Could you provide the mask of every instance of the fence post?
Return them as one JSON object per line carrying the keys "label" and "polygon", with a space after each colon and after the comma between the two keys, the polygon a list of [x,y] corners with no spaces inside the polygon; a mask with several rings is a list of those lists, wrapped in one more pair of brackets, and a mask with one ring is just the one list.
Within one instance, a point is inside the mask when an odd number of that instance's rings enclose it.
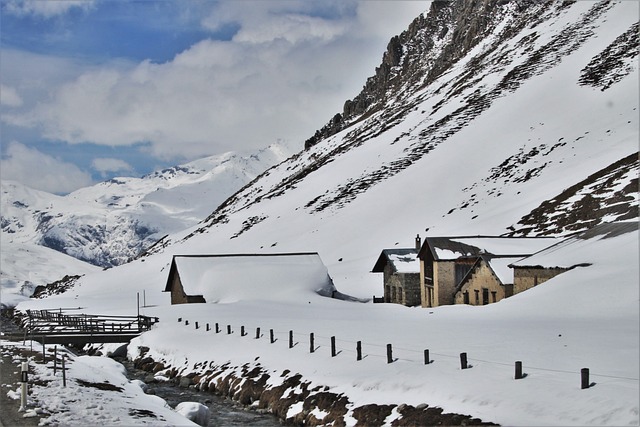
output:
{"label": "fence post", "polygon": [[178,322],[182,322],[182,317],[178,317]]}
{"label": "fence post", "polygon": [[42,335],[42,347],[43,363],[46,363],[45,343],[45,337],[46,336]]}
{"label": "fence post", "polygon": [[210,331],[210,327],[209,323],[206,323],[206,331]]}
{"label": "fence post", "polygon": [[55,376],[57,372],[57,345],[55,345],[54,348],[54,363],[53,370]]}
{"label": "fence post", "polygon": [[219,325],[218,323],[215,323],[215,332],[218,333],[220,332]]}
{"label": "fence post", "polygon": [[425,365],[430,364],[430,354],[429,349],[425,349],[424,352],[424,363]]}
{"label": "fence post", "polygon": [[275,342],[274,335],[274,330],[272,329],[270,329],[270,343],[274,344],[273,343]]}
{"label": "fence post", "polygon": [[189,321],[187,320],[185,320],[185,326],[188,326],[189,325]]}
{"label": "fence post", "polygon": [[332,336],[331,339],[331,357],[335,357],[336,355],[336,351],[335,336]]}
{"label": "fence post", "polygon": [[260,327],[257,327],[256,330],[256,334],[255,339],[259,339],[260,337]]}
{"label": "fence post", "polygon": [[582,368],[581,371],[581,389],[586,389],[590,387],[589,378],[589,368]]}
{"label": "fence post", "polygon": [[310,353],[314,353],[315,349],[314,340],[314,333],[310,333]]}
{"label": "fence post", "polygon": [[243,326],[241,326],[241,335],[242,337],[246,335],[245,332],[245,327]]}
{"label": "fence post", "polygon": [[392,351],[392,344],[387,344],[387,363],[391,363],[393,362]]}
{"label": "fence post", "polygon": [[66,387],[66,371],[65,366],[66,354],[64,354],[62,360],[62,371],[63,383],[63,387]]}
{"label": "fence post", "polygon": [[292,348],[293,346],[293,330],[290,330],[289,333],[289,348]]}
{"label": "fence post", "polygon": [[468,368],[467,359],[467,353],[465,352],[461,353],[460,352],[460,357],[461,369],[466,369]]}
{"label": "fence post", "polygon": [[515,364],[515,378],[516,380],[521,379],[523,378],[522,369],[522,362],[520,361],[516,361]]}
{"label": "fence post", "polygon": [[357,361],[363,360],[362,359],[362,348],[361,341],[357,341],[356,345]]}
{"label": "fence post", "polygon": [[18,412],[22,412],[26,411],[27,401],[28,374],[28,362],[24,360],[21,364],[21,405]]}
{"label": "fence post", "polygon": [[195,323],[195,329],[199,329],[199,324],[197,320]]}
{"label": "fence post", "polygon": [[231,326],[232,325],[227,325],[227,334],[231,334],[232,333]]}

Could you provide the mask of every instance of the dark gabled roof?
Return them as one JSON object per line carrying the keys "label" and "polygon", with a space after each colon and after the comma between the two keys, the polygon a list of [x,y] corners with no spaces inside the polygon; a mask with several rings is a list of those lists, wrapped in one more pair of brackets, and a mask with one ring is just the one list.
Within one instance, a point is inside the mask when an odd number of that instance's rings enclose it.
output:
{"label": "dark gabled roof", "polygon": [[[384,272],[384,269],[387,264],[391,265],[393,272],[412,272],[419,273],[419,262],[417,259],[417,252],[415,248],[398,248],[394,249],[385,249],[382,251],[371,272],[376,273]],[[409,264],[417,264],[417,269],[409,267]],[[416,271],[406,271],[407,269]]]}
{"label": "dark gabled roof", "polygon": [[544,237],[519,237],[485,236],[472,236],[432,237],[426,238],[418,254],[418,258],[425,259],[428,252],[435,261],[454,260],[463,257],[468,257],[472,258],[480,256],[497,257],[524,257],[532,254],[556,242],[556,238]]}

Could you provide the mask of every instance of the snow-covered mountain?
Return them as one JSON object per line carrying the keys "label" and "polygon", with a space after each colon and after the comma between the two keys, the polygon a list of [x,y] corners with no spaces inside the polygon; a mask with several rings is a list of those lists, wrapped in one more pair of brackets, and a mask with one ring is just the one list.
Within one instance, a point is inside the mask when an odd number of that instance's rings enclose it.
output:
{"label": "snow-covered mountain", "polygon": [[287,158],[292,153],[283,145],[272,145],[251,155],[242,155],[232,152],[205,158],[149,174],[141,178],[117,178],[61,196],[34,190],[15,182],[2,181],[2,244],[19,243],[38,244],[102,267],[109,267],[127,262],[166,235],[193,225],[204,218],[230,195],[245,185],[269,167]]}
{"label": "snow-covered mountain", "polygon": [[[590,266],[575,268],[529,290],[481,308],[462,305],[422,309],[390,304],[363,304],[295,293],[275,302],[267,297],[278,283],[263,283],[258,295],[221,304],[171,304],[164,290],[173,255],[239,253],[318,252],[339,292],[364,299],[383,292],[380,278],[370,272],[383,248],[413,247],[415,235],[566,235],[605,222],[638,218],[638,143],[639,139],[638,2],[616,1],[543,2],[523,0],[457,0],[435,3],[402,34],[392,40],[380,66],[359,94],[307,141],[305,150],[273,167],[223,202],[202,222],[167,237],[144,256],[126,264],[80,278],[72,292],[22,304],[19,309],[64,306],[72,301],[96,313],[130,313],[137,293],[146,293],[145,314],[161,317],[158,326],[129,345],[130,356],[146,355],[163,364],[165,371],[212,380],[207,386],[230,392],[258,380],[282,391],[280,413],[291,420],[331,424],[331,414],[320,402],[345,402],[341,422],[354,426],[358,417],[355,410],[371,404],[386,405],[386,425],[401,417],[407,403],[417,410],[425,404],[507,425],[634,425],[638,423],[638,231],[584,239],[570,257]],[[175,319],[274,329],[281,335],[278,342],[196,329]],[[316,333],[320,350],[311,354],[306,345],[284,346],[292,327],[300,344],[307,333]],[[581,391],[577,378],[582,367],[592,367],[596,385]],[[516,382],[512,375],[512,362],[524,358],[530,376]],[[341,354],[328,356],[328,338],[339,334]],[[360,339],[368,346],[366,359],[355,362],[354,347]],[[474,369],[460,369],[458,354],[468,351]],[[424,347],[429,346],[437,362],[427,367],[422,360]],[[389,342],[400,355],[390,364],[383,350]],[[260,397],[246,400],[262,406]],[[546,255],[561,257],[562,251]]]}
{"label": "snow-covered mountain", "polygon": [[564,235],[607,221],[638,218],[638,5],[631,2],[463,2],[433,3],[429,12],[417,18],[407,31],[392,40],[374,77],[370,78],[359,97],[345,103],[345,109],[307,141],[307,149],[273,168],[224,202],[200,226],[168,238],[177,243],[166,250],[171,253],[281,251],[318,250],[339,285],[364,297],[374,292],[368,272],[380,249],[411,240],[418,233],[434,235],[458,235],[463,234]]}

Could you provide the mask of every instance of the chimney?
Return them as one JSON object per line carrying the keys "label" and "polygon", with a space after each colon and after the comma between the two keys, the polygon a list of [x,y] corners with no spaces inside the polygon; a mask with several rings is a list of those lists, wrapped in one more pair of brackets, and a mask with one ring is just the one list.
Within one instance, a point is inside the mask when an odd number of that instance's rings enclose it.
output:
{"label": "chimney", "polygon": [[419,234],[417,234],[415,240],[415,244],[416,252],[419,252],[421,248],[421,238]]}

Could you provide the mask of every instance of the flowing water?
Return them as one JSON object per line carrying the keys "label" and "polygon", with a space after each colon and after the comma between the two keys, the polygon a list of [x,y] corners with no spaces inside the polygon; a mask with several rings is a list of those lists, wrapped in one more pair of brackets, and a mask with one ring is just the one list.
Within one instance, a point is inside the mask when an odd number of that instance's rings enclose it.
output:
{"label": "flowing water", "polygon": [[[248,409],[237,403],[208,392],[200,391],[193,388],[181,388],[171,382],[149,382],[147,386],[147,393],[152,393],[164,399],[172,408],[183,402],[197,402],[205,405],[209,408],[211,415],[208,426],[213,427],[242,426],[270,427],[281,426],[279,419],[273,415]],[[129,380],[135,379],[143,381],[149,376],[148,372],[135,369],[132,363],[128,361],[123,363],[127,369]]]}

